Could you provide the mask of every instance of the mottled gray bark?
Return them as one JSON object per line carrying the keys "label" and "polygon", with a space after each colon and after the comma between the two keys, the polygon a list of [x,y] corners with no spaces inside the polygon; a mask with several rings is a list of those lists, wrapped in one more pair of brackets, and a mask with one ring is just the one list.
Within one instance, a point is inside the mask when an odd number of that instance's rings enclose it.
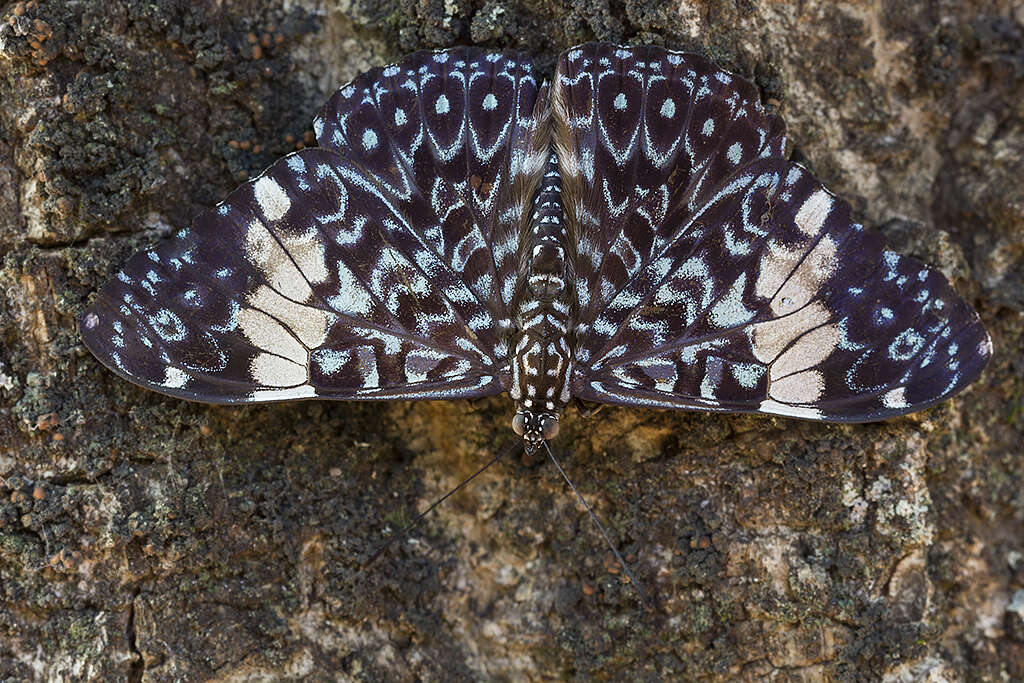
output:
{"label": "mottled gray bark", "polygon": [[[1024,494],[1021,487],[1024,426],[1024,7],[1007,1],[781,2],[444,1],[38,0],[0,5],[0,678],[163,680],[268,678],[531,679],[574,677],[853,679],[1024,679]],[[365,68],[417,48],[476,42],[529,50],[546,69],[564,46],[596,37],[693,49],[754,80],[787,120],[797,157],[854,204],[865,223],[886,229],[897,248],[939,266],[977,307],[996,341],[996,357],[979,383],[952,402],[908,418],[864,426],[826,426],[777,419],[609,409],[588,420],[569,411],[557,442],[569,472],[602,517],[659,607],[644,614],[597,534],[549,466],[503,462],[454,499],[366,573],[358,566],[390,532],[467,475],[510,438],[510,404],[504,397],[476,403],[302,404],[230,409],[196,405],[157,396],[119,380],[93,360],[78,339],[74,318],[124,257],[175,227],[309,136],[312,115],[332,89]]]}

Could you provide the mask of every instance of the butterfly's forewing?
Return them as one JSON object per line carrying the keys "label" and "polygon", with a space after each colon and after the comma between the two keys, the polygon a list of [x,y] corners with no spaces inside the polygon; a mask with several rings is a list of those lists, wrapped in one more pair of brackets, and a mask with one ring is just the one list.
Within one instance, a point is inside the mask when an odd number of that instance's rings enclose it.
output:
{"label": "butterfly's forewing", "polygon": [[[516,206],[505,187],[521,165],[536,91],[528,65],[508,54],[493,62],[477,51],[414,54],[402,63],[371,72],[333,97],[315,124],[328,149],[307,149],[279,161],[177,235],[134,257],[105,285],[82,319],[82,335],[91,351],[114,371],[131,381],[169,395],[215,403],[271,401],[313,397],[355,399],[472,397],[499,393],[505,388],[506,348],[500,326],[505,310],[488,241],[517,230]],[[473,107],[459,85],[486,90]],[[487,154],[498,169],[486,176]]]}
{"label": "butterfly's forewing", "polygon": [[[763,112],[750,85],[712,67],[698,57],[648,48],[630,51],[612,46],[588,46],[565,53],[559,63],[553,99],[567,103],[558,113],[568,124],[575,153],[562,168],[580,168],[579,217],[571,228],[581,231],[578,271],[591,281],[592,300],[581,294],[577,366],[572,386],[574,395],[590,400],[631,405],[768,413],[835,421],[867,421],[911,412],[948,397],[977,378],[992,352],[989,340],[975,312],[954,293],[943,277],[914,260],[886,250],[881,236],[851,222],[848,204],[835,198],[804,169],[784,159],[781,123]],[[662,122],[680,110],[672,93],[692,100],[678,129]],[[675,149],[673,160],[660,150]],[[660,190],[660,199],[643,201]]]}

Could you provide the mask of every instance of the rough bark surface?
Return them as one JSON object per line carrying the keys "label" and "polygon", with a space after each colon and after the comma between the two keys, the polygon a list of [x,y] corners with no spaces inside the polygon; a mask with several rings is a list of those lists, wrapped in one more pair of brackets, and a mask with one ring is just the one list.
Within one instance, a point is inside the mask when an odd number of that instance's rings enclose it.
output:
{"label": "rough bark surface", "polygon": [[[0,678],[64,680],[441,679],[667,678],[823,680],[1024,679],[1024,160],[1024,6],[1005,0],[855,2],[528,0],[276,0],[34,0],[0,5]],[[609,409],[588,420],[569,412],[557,442],[572,476],[630,560],[658,609],[645,614],[590,523],[550,467],[508,460],[458,495],[367,572],[359,565],[391,533],[510,439],[510,404],[503,398],[474,403],[306,404],[221,409],[164,398],[120,381],[91,358],[77,337],[75,320],[90,295],[128,254],[176,228],[282,154],[311,139],[311,117],[333,89],[364,69],[418,48],[470,43],[524,48],[546,69],[563,47],[592,38],[660,44],[699,52],[754,80],[787,120],[797,156],[903,250],[940,267],[979,310],[994,339],[997,355],[981,380],[956,400],[908,418],[864,426],[828,426],[777,419]]]}

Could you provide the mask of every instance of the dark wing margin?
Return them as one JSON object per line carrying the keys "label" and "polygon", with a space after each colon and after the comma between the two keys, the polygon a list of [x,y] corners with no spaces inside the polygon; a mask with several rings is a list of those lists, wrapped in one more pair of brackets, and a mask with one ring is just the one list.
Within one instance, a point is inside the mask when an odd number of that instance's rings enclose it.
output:
{"label": "dark wing margin", "polygon": [[[849,206],[818,183],[807,170],[782,158],[782,123],[762,113],[753,86],[710,66],[700,57],[655,49],[594,45],[571,49],[561,59],[555,85],[556,113],[577,132],[568,147],[576,150],[562,168],[579,168],[579,244],[605,244],[608,254],[581,249],[579,268],[591,291],[580,297],[580,331],[573,394],[585,400],[635,406],[764,413],[835,422],[867,422],[909,413],[946,399],[978,378],[992,353],[991,342],[975,311],[954,292],[944,276],[913,259],[888,250],[881,235],[852,222]],[[661,198],[647,199],[658,187],[637,196],[655,166],[650,148],[667,149],[678,146],[677,171],[662,172]],[[680,110],[673,94],[690,99],[686,125],[659,138],[651,122]],[[703,148],[697,147],[706,130],[715,133]],[[722,88],[731,88],[723,103]]]}
{"label": "dark wing margin", "polygon": [[496,238],[517,230],[519,222],[508,186],[523,162],[537,88],[526,60],[509,52],[493,57],[476,49],[414,54],[399,63],[371,71],[337,92],[315,123],[324,149],[307,149],[280,160],[172,237],[131,258],[104,287],[80,319],[85,344],[102,363],[127,380],[170,396],[211,403],[244,403],[315,398],[359,400],[468,398],[504,392],[508,367],[499,279],[503,264],[493,245]]}

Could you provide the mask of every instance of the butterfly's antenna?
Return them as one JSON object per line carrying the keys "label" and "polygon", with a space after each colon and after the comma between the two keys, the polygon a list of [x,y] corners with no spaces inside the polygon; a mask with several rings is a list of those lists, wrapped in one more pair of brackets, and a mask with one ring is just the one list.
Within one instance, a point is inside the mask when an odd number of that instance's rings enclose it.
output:
{"label": "butterfly's antenna", "polygon": [[472,481],[499,460],[510,452],[520,442],[513,440],[510,445],[491,459],[474,473],[433,503],[419,515],[398,534],[391,538],[366,561],[362,565],[363,570],[367,569],[389,548],[396,542],[407,537],[414,527],[435,508]]}
{"label": "butterfly's antenna", "polygon": [[640,585],[622,556],[608,535],[592,509],[567,475],[555,457],[546,440],[542,442],[548,454],[558,471],[568,484],[590,516],[613,553],[619,564],[624,570],[632,585],[636,590],[643,605],[649,612],[653,609]]}

